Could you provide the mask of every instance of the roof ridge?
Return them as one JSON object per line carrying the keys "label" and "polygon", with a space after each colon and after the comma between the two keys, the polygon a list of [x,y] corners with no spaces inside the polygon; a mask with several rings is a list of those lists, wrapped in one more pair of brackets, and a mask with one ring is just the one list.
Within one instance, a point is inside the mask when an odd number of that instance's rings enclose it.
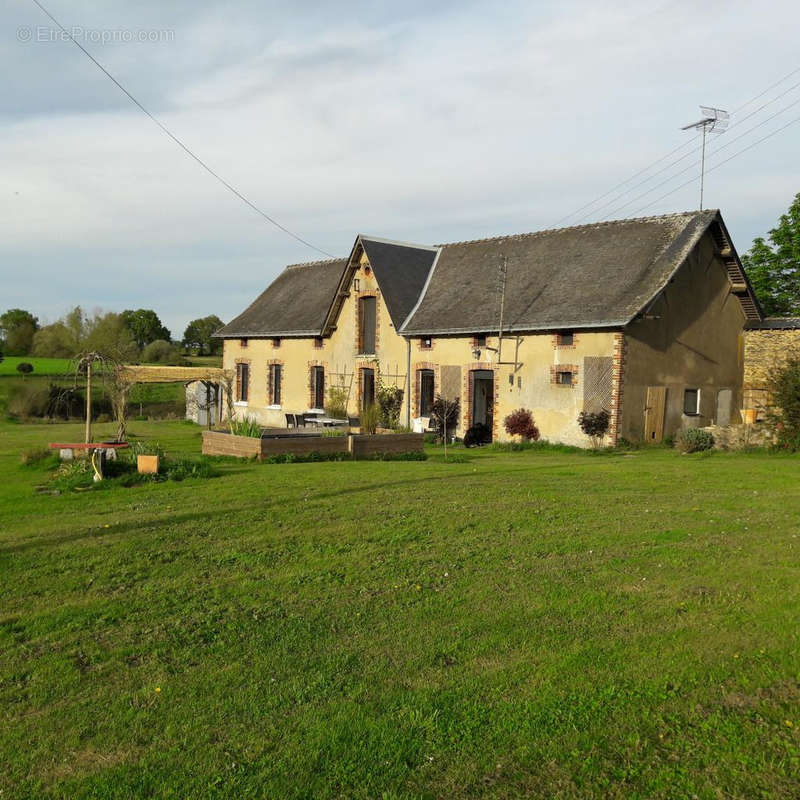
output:
{"label": "roof ridge", "polygon": [[432,251],[437,250],[438,246],[436,245],[428,245],[379,237],[366,234],[358,233],[357,238],[362,240],[373,241],[373,242],[395,246]]}
{"label": "roof ridge", "polygon": [[347,259],[346,255],[341,257],[337,257],[306,262],[301,262],[287,265],[284,267],[284,271],[292,269],[296,269],[326,264],[330,264],[339,261],[343,261]]}
{"label": "roof ridge", "polygon": [[526,237],[533,237],[562,231],[604,227],[626,223],[643,222],[689,216],[712,212],[716,213],[719,209],[703,209],[690,211],[674,212],[666,214],[592,222],[578,225],[544,229],[520,233],[502,235],[442,243],[435,245],[437,247],[445,247],[457,245],[496,241],[507,239]]}

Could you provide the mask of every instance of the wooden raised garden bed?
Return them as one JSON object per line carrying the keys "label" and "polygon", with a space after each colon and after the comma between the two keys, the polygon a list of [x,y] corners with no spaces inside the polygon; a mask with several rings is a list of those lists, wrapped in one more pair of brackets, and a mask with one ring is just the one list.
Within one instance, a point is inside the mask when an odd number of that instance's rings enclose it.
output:
{"label": "wooden raised garden bed", "polygon": [[274,455],[292,454],[296,455],[350,453],[353,459],[365,458],[382,454],[395,454],[413,452],[422,452],[424,445],[424,434],[403,434],[381,435],[352,434],[332,437],[306,433],[268,433],[260,438],[239,436],[220,431],[204,431],[202,435],[202,454],[207,455],[220,455],[261,459]]}

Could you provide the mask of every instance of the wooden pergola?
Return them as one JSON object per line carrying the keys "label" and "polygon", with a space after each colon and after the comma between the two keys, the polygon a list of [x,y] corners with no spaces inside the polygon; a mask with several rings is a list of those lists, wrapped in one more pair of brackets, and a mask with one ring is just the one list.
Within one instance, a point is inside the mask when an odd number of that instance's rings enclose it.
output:
{"label": "wooden pergola", "polygon": [[[220,405],[224,396],[230,409],[233,400],[232,396],[234,376],[233,371],[217,367],[156,366],[148,365],[121,365],[115,369],[117,386],[118,405],[116,412],[119,427],[118,439],[124,435],[126,426],[127,406],[127,398],[130,390],[136,383],[182,383],[186,384],[196,381],[201,381],[207,384],[217,384],[222,388],[224,395],[220,395]],[[220,407],[220,418],[223,411]]]}

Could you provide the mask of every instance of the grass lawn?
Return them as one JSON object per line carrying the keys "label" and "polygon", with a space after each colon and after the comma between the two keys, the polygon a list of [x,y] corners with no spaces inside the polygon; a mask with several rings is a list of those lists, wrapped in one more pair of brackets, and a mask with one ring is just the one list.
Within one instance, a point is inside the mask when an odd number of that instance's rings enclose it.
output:
{"label": "grass lawn", "polygon": [[75,361],[64,358],[43,358],[26,356],[22,357],[6,356],[0,364],[0,376],[19,376],[17,369],[18,364],[24,362],[30,363],[34,368],[32,375],[42,375],[58,377],[70,376],[74,374]]}
{"label": "grass lawn", "polygon": [[[33,494],[45,473],[18,464],[21,449],[80,436],[80,425],[0,425],[0,798],[223,798],[800,797],[800,651],[798,640],[800,525],[800,458],[760,455],[681,456],[665,449],[601,456],[551,452],[468,452],[463,463],[444,463],[437,449],[426,462],[288,464],[224,463],[221,477],[55,496]],[[175,452],[199,452],[200,430],[186,423],[134,423],[130,430]]]}

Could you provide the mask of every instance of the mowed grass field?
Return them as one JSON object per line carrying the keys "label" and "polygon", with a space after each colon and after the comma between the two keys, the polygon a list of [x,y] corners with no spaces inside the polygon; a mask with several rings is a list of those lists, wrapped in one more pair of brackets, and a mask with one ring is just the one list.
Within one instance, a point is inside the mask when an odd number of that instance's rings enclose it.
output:
{"label": "mowed grass field", "polygon": [[74,373],[75,367],[75,361],[64,358],[51,358],[6,356],[0,364],[0,376],[20,376],[17,367],[22,362],[30,363],[34,369],[32,375],[43,375],[57,377],[67,376]]}
{"label": "mowed grass field", "polygon": [[[552,452],[460,451],[461,463],[444,463],[437,447],[427,462],[286,464],[224,463],[221,477],[55,496],[33,494],[45,473],[18,465],[20,450],[51,440],[80,438],[80,425],[0,425],[0,798],[600,798],[792,798],[800,796],[800,652],[798,645],[800,526],[800,459],[765,454],[685,456],[664,449],[600,456]],[[200,432],[186,423],[131,423],[132,433],[159,440],[170,452],[199,452]]]}

